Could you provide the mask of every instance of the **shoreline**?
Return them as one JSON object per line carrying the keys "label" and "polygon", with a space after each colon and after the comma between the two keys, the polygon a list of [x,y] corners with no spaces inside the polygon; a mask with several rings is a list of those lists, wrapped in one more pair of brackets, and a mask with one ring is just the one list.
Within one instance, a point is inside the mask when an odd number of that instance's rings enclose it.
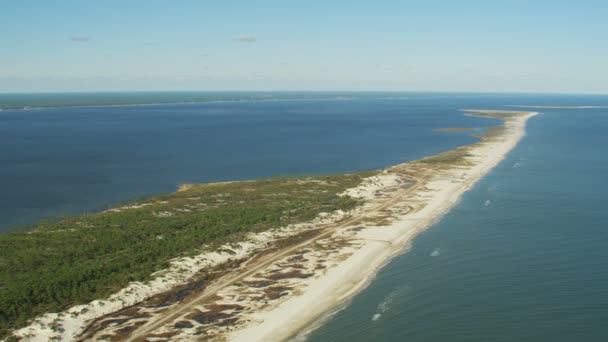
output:
{"label": "shoreline", "polygon": [[594,105],[581,105],[565,106],[553,105],[555,106],[549,105],[506,105],[507,107],[522,108],[544,109],[603,109],[608,108],[608,106]]}
{"label": "shoreline", "polygon": [[[258,318],[264,323],[238,331],[229,336],[229,340],[242,341],[285,340],[292,339],[303,332],[307,335],[323,324],[320,319],[344,307],[349,300],[369,285],[380,269],[397,255],[406,252],[414,238],[429,228],[446,214],[458,203],[462,195],[471,188],[484,176],[502,161],[507,154],[514,148],[525,134],[525,125],[528,119],[539,113],[532,112],[521,118],[505,121],[504,126],[514,129],[505,138],[487,151],[480,147],[479,143],[473,144],[485,158],[478,164],[471,168],[470,172],[462,183],[439,191],[431,202],[421,210],[415,213],[416,217],[408,217],[393,224],[407,227],[397,228],[398,234],[391,234],[394,239],[389,248],[380,243],[368,243],[368,249],[355,254],[336,268],[322,280],[310,286],[309,290],[302,295],[269,312],[260,314]],[[429,181],[440,186],[443,181]],[[467,110],[469,114],[478,111]],[[311,308],[310,303],[316,303]]]}
{"label": "shoreline", "polygon": [[[402,96],[361,96],[353,95],[325,97],[299,97],[271,98],[267,97],[249,98],[238,98],[226,99],[206,100],[184,101],[152,102],[121,103],[101,104],[80,104],[68,105],[64,104],[40,106],[29,106],[17,107],[13,106],[5,107],[0,107],[0,111],[4,111],[9,112],[13,111],[17,112],[38,110],[55,109],[90,108],[121,107],[159,106],[166,105],[192,105],[207,104],[230,103],[246,103],[269,102],[298,101],[310,101],[312,100],[327,101],[353,100],[370,98],[371,99],[407,99],[412,94],[402,94]],[[360,93],[366,94],[365,91]]]}
{"label": "shoreline", "polygon": [[[525,134],[525,122],[537,112],[483,110],[462,110],[468,115],[498,119],[504,122],[478,137],[481,141],[419,160],[393,166],[366,178],[363,183],[340,194],[366,201],[364,205],[350,212],[341,211],[320,215],[314,220],[278,231],[258,233],[237,245],[224,246],[218,251],[175,260],[168,271],[149,284],[134,283],[109,298],[78,306],[58,314],[47,314],[37,319],[30,326],[14,331],[16,335],[31,340],[43,340],[52,336],[65,340],[105,340],[109,338],[132,341],[151,337],[154,341],[183,340],[198,340],[201,336],[231,340],[286,340],[314,330],[331,314],[342,308],[357,293],[369,285],[379,270],[397,255],[406,252],[415,237],[430,227],[451,209],[465,192],[500,162]],[[191,296],[168,307],[151,308],[145,303],[164,293],[179,291],[180,286],[196,280],[195,274],[206,268],[231,262],[236,255],[241,264]],[[272,245],[286,237],[295,237],[312,233],[312,237],[277,249]],[[61,326],[63,330],[59,336],[52,326]],[[312,309],[310,303],[317,303]]]}

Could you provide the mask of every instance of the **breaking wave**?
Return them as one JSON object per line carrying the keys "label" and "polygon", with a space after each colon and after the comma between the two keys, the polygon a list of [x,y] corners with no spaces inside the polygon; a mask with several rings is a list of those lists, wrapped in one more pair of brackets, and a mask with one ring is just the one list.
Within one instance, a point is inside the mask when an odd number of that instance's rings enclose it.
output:
{"label": "breaking wave", "polygon": [[391,291],[378,305],[377,308],[376,313],[372,316],[371,321],[375,321],[379,320],[382,316],[384,314],[390,310],[395,300],[403,296],[407,290],[407,286],[402,286]]}

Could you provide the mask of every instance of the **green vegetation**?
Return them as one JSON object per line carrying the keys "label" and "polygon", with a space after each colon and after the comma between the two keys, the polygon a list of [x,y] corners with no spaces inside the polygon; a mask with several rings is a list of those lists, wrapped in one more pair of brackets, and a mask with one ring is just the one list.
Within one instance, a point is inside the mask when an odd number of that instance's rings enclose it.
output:
{"label": "green vegetation", "polygon": [[430,157],[425,158],[420,160],[419,163],[432,164],[452,164],[465,160],[463,159],[470,156],[467,147],[461,147],[456,149],[452,150]]}
{"label": "green vegetation", "polygon": [[[504,121],[510,119],[529,114],[529,112],[521,111],[495,110],[464,110],[468,113],[465,115],[476,117],[496,119]],[[503,135],[506,128],[504,124],[499,125],[485,128],[483,133],[477,134],[472,135],[479,138],[483,141],[486,141],[494,139]]]}
{"label": "green vegetation", "polygon": [[[428,164],[447,165],[458,163],[466,161],[466,158],[471,156],[469,152],[470,145],[468,146],[464,146],[444,152],[440,154],[419,160],[420,163]],[[508,119],[526,114],[526,112],[510,111],[467,111],[467,115],[477,117],[498,119],[503,121]],[[482,140],[481,142],[490,140],[503,136],[506,128],[504,124],[496,126],[486,127],[482,133],[472,135]],[[443,128],[436,130],[447,132],[459,132],[474,131],[474,128]]]}
{"label": "green vegetation", "polygon": [[475,128],[466,127],[460,128],[462,127],[450,127],[446,128],[440,128],[434,129],[434,131],[441,132],[452,132],[456,133],[463,132],[470,132],[475,131]]}
{"label": "green vegetation", "polygon": [[465,115],[477,117],[488,118],[492,118],[502,120],[504,120],[528,114],[530,112],[523,111],[519,111],[497,110],[462,110],[467,113]]}
{"label": "green vegetation", "polygon": [[478,138],[479,138],[483,141],[486,141],[494,139],[504,135],[505,131],[505,126],[503,125],[499,125],[501,126],[494,126],[485,128],[483,133],[473,135]]}
{"label": "green vegetation", "polygon": [[222,244],[242,240],[248,232],[259,232],[313,219],[318,213],[351,209],[360,204],[358,200],[337,194],[360,183],[362,179],[374,173],[359,173],[333,176],[267,179],[241,182],[189,185],[174,193],[158,196],[130,204],[130,208],[123,207],[100,213],[67,218],[60,221],[40,224],[29,231],[0,235],[0,330],[6,334],[9,329],[25,325],[29,320],[42,313],[60,311],[74,305],[105,297],[134,281],[146,281],[153,272],[167,267],[170,259],[202,252],[202,247],[217,248]]}

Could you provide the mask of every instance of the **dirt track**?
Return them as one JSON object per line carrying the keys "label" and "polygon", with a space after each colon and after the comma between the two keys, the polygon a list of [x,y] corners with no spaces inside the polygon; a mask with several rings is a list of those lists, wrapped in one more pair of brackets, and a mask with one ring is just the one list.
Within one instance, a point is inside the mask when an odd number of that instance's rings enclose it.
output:
{"label": "dirt track", "polygon": [[258,260],[253,264],[248,264],[246,270],[240,269],[233,275],[225,276],[209,286],[199,295],[185,302],[179,304],[175,307],[151,319],[145,324],[135,330],[125,341],[143,341],[147,336],[157,329],[178,318],[206,300],[215,296],[217,292],[262,270],[274,262],[280,259],[312,244],[317,240],[327,237],[335,232],[336,229],[343,228],[355,224],[388,208],[397,202],[401,200],[403,196],[417,189],[421,183],[419,179],[414,179],[408,178],[411,182],[407,188],[392,195],[380,204],[357,215],[335,224],[330,224],[323,228],[321,233],[296,245],[290,246],[266,257]]}

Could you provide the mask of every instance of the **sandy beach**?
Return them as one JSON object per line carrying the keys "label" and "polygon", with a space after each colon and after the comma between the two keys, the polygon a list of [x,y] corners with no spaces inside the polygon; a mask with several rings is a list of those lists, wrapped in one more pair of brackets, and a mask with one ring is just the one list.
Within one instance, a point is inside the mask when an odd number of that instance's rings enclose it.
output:
{"label": "sandy beach", "polygon": [[[416,210],[399,215],[390,225],[365,228],[357,232],[356,238],[361,244],[358,249],[354,249],[351,256],[331,269],[323,276],[311,282],[303,294],[285,302],[273,309],[256,314],[254,319],[257,323],[230,334],[230,340],[243,341],[286,340],[307,329],[325,314],[337,309],[355,294],[366,286],[381,267],[394,256],[404,251],[418,234],[428,228],[458,202],[461,196],[503,159],[525,134],[525,125],[528,119],[538,113],[530,113],[523,116],[505,120],[505,133],[494,141],[475,144],[469,149],[468,166],[444,170],[440,170],[403,199],[406,203],[415,203]],[[466,111],[473,114],[477,111]]]}
{"label": "sandy beach", "polygon": [[[175,260],[170,269],[159,274],[155,280],[147,284],[135,283],[106,300],[75,307],[63,313],[45,315],[15,334],[29,341],[40,341],[55,338],[62,340],[143,340],[156,341],[212,339],[238,341],[277,341],[288,340],[315,327],[325,315],[338,309],[371,281],[380,268],[396,255],[407,250],[414,238],[438,220],[456,204],[462,195],[502,160],[524,135],[526,122],[537,112],[465,110],[466,115],[503,118],[505,126],[481,136],[480,142],[424,159],[393,166],[367,179],[357,187],[348,190],[343,194],[366,200],[365,204],[351,212],[339,212],[323,215],[308,223],[286,228],[281,232],[256,234],[240,245],[224,246],[230,253],[211,253]],[[154,295],[188,282],[189,278],[200,270],[232,260],[235,256],[246,261],[235,270],[223,276],[195,296],[174,305],[153,307],[146,302]],[[270,253],[266,248],[278,239],[308,232],[312,234],[300,242]],[[61,325],[61,332],[51,327]]]}

